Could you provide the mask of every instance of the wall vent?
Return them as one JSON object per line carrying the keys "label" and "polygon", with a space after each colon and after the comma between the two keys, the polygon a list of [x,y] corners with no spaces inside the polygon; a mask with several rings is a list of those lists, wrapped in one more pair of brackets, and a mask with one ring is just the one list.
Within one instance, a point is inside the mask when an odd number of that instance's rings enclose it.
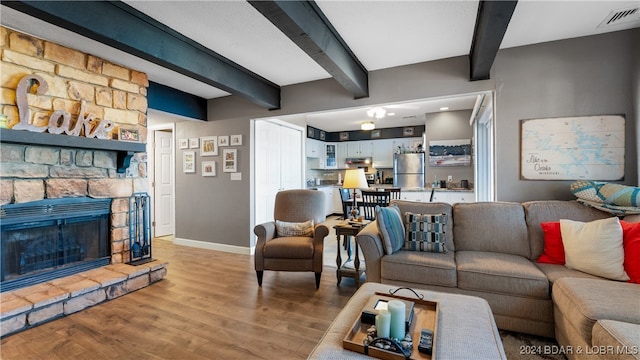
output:
{"label": "wall vent", "polygon": [[597,28],[604,27],[637,21],[640,22],[640,6],[633,6],[631,7],[614,10],[612,10],[598,26]]}

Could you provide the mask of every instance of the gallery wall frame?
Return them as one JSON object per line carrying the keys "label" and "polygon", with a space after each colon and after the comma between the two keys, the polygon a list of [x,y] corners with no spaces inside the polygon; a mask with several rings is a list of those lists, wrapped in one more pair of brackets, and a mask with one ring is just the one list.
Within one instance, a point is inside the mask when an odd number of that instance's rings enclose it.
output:
{"label": "gallery wall frame", "polygon": [[194,173],[196,172],[195,165],[195,157],[196,155],[194,151],[184,151],[183,154],[183,172],[186,173]]}
{"label": "gallery wall frame", "polygon": [[214,156],[218,155],[218,136],[209,136],[207,137],[200,137],[200,156]]}
{"label": "gallery wall frame", "polygon": [[224,149],[223,152],[223,172],[228,172],[232,173],[237,172],[237,149]]}
{"label": "gallery wall frame", "polygon": [[202,176],[205,177],[212,177],[216,176],[216,161],[202,161]]}

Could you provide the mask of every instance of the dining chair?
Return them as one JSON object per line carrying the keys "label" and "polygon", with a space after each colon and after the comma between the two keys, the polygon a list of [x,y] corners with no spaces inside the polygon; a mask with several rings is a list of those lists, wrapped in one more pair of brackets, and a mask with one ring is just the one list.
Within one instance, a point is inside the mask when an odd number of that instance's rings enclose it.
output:
{"label": "dining chair", "polygon": [[401,199],[401,188],[387,188],[383,191],[386,191],[390,192],[390,199],[397,199],[397,200]]}
{"label": "dining chair", "polygon": [[361,205],[363,210],[362,213],[364,219],[369,220],[375,220],[376,213],[375,209],[377,205],[378,206],[385,207],[389,205],[390,199],[390,191],[369,191],[361,190],[362,198]]}
{"label": "dining chair", "polygon": [[343,219],[346,220],[349,218],[349,213],[351,209],[353,202],[351,193],[349,189],[341,188],[340,189],[339,188],[342,205],[343,213]]}

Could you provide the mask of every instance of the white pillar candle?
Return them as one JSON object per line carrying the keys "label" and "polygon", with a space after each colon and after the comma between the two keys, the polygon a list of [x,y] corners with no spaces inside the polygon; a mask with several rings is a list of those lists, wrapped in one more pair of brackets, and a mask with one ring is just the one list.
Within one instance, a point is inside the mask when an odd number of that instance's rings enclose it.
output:
{"label": "white pillar candle", "polygon": [[388,302],[388,307],[391,317],[390,336],[393,338],[400,339],[400,340],[404,338],[406,334],[405,329],[405,314],[406,308],[404,302],[397,300],[392,300]]}
{"label": "white pillar candle", "polygon": [[386,310],[380,310],[375,318],[375,322],[377,334],[377,337],[385,338],[389,338],[390,334],[391,316],[390,312]]}

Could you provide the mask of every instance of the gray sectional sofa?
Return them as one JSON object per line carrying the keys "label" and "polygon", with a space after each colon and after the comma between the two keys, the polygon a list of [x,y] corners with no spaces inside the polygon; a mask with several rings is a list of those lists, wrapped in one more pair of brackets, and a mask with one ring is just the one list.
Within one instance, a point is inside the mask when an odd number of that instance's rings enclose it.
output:
{"label": "gray sectional sofa", "polygon": [[406,212],[428,214],[443,213],[448,215],[446,253],[421,252],[401,250],[392,254],[385,254],[381,236],[375,222],[366,226],[356,237],[365,258],[367,281],[483,297],[490,304],[498,327],[502,329],[547,337],[555,337],[569,358],[577,358],[586,353],[592,356],[600,350],[599,346],[625,347],[621,358],[638,358],[640,342],[640,285],[604,279],[559,265],[535,263],[544,249],[544,234],[539,223],[564,219],[587,222],[613,216],[573,201],[537,201],[522,203],[488,202],[448,204],[444,203],[421,203],[394,199],[402,214]]}

